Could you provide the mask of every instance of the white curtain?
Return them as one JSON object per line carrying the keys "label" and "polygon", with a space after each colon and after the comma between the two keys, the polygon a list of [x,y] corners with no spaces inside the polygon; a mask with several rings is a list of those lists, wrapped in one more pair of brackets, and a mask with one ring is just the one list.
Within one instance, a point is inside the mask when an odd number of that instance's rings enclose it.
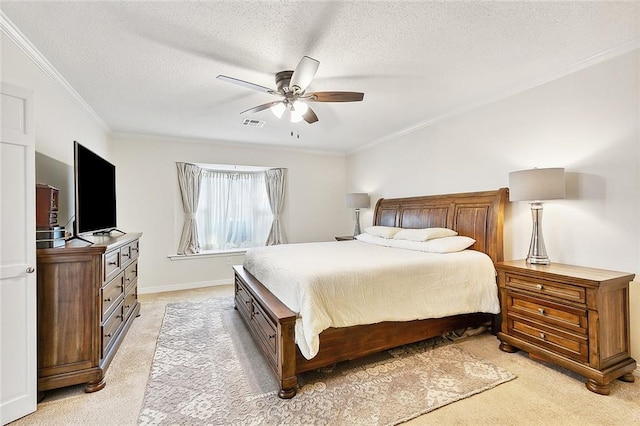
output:
{"label": "white curtain", "polygon": [[286,244],[286,239],[281,220],[281,214],[284,206],[285,190],[285,179],[286,169],[278,168],[265,171],[266,189],[273,218],[268,237],[266,241],[266,245]]}
{"label": "white curtain", "polygon": [[198,239],[198,227],[194,214],[198,208],[201,181],[202,177],[202,169],[194,164],[184,163],[176,162],[179,184],[185,217],[182,233],[177,252],[179,254],[192,254],[199,253],[201,249]]}
{"label": "white curtain", "polygon": [[261,172],[254,173],[248,172],[234,172],[203,170],[203,176],[200,195],[200,207],[196,214],[198,225],[199,239],[204,250],[224,250],[249,247],[264,246],[272,223],[273,216],[265,188],[265,174]]}

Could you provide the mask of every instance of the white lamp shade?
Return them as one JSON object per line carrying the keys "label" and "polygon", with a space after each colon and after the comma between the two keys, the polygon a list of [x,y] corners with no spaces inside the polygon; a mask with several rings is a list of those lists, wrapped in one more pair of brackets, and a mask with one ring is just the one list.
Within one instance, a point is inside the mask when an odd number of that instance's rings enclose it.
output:
{"label": "white lamp shade", "polygon": [[565,179],[564,168],[546,168],[542,169],[534,169],[518,171],[509,173],[509,195],[510,201],[540,201],[565,198]]}
{"label": "white lamp shade", "polygon": [[370,199],[368,193],[347,193],[346,196],[346,206],[349,208],[357,208],[355,209],[364,208],[368,208],[370,204]]}

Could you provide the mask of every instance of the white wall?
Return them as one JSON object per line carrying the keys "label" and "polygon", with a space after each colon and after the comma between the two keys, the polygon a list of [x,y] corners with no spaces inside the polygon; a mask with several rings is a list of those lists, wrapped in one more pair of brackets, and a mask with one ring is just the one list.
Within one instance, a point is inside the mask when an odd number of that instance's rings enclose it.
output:
{"label": "white wall", "polygon": [[107,158],[110,156],[108,134],[107,129],[100,124],[84,107],[80,105],[46,74],[19,48],[4,33],[0,32],[1,39],[1,58],[2,62],[0,79],[5,82],[34,90],[36,151],[67,164],[73,165],[73,141],[77,140],[95,152]]}
{"label": "white wall", "polygon": [[75,100],[64,90],[9,38],[0,31],[1,71],[0,79],[5,82],[32,89],[34,93],[35,138],[36,160],[36,177],[38,181],[55,186],[60,190],[59,221],[60,225],[67,225],[67,229],[72,230],[73,202],[73,141],[76,140],[103,156],[109,158],[109,142],[107,129],[95,119],[89,110]]}
{"label": "white wall", "polygon": [[[391,197],[493,189],[508,186],[508,172],[536,167],[566,167],[568,199],[546,203],[542,225],[548,254],[552,261],[617,270],[640,274],[640,89],[640,50],[629,53],[527,91],[351,155],[347,159],[347,186],[361,187],[376,196]],[[526,258],[531,232],[531,214],[527,203],[509,203],[505,219],[505,259]],[[632,354],[640,360],[640,283],[631,285],[631,318]],[[370,212],[363,220],[367,225],[372,221]]]}
{"label": "white wall", "polygon": [[241,263],[243,256],[227,256],[180,260],[171,260],[167,257],[176,253],[184,218],[180,196],[175,163],[180,161],[187,162],[265,166],[287,168],[287,188],[283,221],[288,242],[329,241],[349,228],[349,217],[344,204],[345,184],[345,157],[341,155],[321,154],[262,147],[241,147],[228,143],[121,136],[113,138],[114,159],[117,166],[118,224],[125,231],[144,232],[141,242],[139,292],[155,292],[215,283],[232,283],[231,265]]}

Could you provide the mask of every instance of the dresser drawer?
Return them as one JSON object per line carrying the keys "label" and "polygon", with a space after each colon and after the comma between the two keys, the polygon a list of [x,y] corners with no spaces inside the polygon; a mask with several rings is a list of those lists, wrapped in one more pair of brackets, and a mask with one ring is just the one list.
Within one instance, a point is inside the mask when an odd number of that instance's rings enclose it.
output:
{"label": "dresser drawer", "polygon": [[124,320],[123,313],[123,305],[121,302],[116,309],[102,326],[102,349],[103,357],[108,351],[112,343],[117,335],[122,324]]}
{"label": "dresser drawer", "polygon": [[101,289],[102,311],[102,319],[107,318],[120,301],[124,292],[124,273],[121,273]]}
{"label": "dresser drawer", "polygon": [[133,288],[132,291],[128,292],[125,297],[123,307],[124,319],[126,320],[128,318],[136,304],[137,300],[137,296],[136,292]]}
{"label": "dresser drawer", "polygon": [[136,284],[138,275],[138,265],[136,261],[130,265],[125,269],[124,274],[124,280],[126,287],[126,292],[132,286]]}
{"label": "dresser drawer", "polygon": [[139,240],[136,240],[130,244],[130,256],[131,260],[134,260],[138,258],[139,254]]}
{"label": "dresser drawer", "polygon": [[507,308],[508,312],[515,313],[523,317],[529,318],[533,320],[555,326],[564,328],[571,332],[578,333],[586,335],[588,326],[588,312],[586,309],[563,305],[547,300],[532,297],[515,292],[507,291]]}
{"label": "dresser drawer", "polygon": [[120,250],[113,250],[104,254],[104,276],[103,278],[104,282],[108,282],[120,272],[121,265],[121,261]]}
{"label": "dresser drawer", "polygon": [[584,287],[567,285],[551,281],[507,273],[505,279],[505,285],[508,290],[523,291],[537,297],[549,300],[555,300],[561,303],[568,301],[586,305],[586,292]]}
{"label": "dresser drawer", "polygon": [[549,350],[563,356],[585,364],[588,363],[588,355],[589,351],[588,340],[588,335],[572,333],[566,331],[541,322],[535,321],[528,317],[509,312],[507,316],[508,324],[508,334],[518,337],[535,345]]}
{"label": "dresser drawer", "polygon": [[120,251],[122,266],[126,266],[127,264],[131,262],[132,256],[131,244],[128,244],[122,247],[121,247]]}

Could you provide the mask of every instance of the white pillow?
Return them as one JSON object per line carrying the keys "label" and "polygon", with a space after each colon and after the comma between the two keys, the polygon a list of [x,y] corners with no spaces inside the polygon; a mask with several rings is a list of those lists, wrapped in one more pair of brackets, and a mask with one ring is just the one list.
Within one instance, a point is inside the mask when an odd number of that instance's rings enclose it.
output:
{"label": "white pillow", "polygon": [[395,234],[392,238],[400,240],[421,241],[425,241],[433,239],[441,238],[445,237],[456,236],[457,232],[447,228],[433,227],[434,228],[411,229],[403,229]]}
{"label": "white pillow", "polygon": [[393,227],[385,226],[370,226],[365,229],[365,232],[374,236],[385,238],[393,238],[398,232],[402,230],[402,228]]}
{"label": "white pillow", "polygon": [[376,236],[366,233],[362,233],[355,237],[358,241],[362,241],[362,242],[380,245],[389,247],[391,245],[392,239]]}
{"label": "white pillow", "polygon": [[395,239],[391,240],[391,246],[397,248],[420,251],[434,253],[451,253],[465,250],[466,249],[474,244],[475,240],[469,237],[463,236],[450,236],[424,241],[397,240]]}

